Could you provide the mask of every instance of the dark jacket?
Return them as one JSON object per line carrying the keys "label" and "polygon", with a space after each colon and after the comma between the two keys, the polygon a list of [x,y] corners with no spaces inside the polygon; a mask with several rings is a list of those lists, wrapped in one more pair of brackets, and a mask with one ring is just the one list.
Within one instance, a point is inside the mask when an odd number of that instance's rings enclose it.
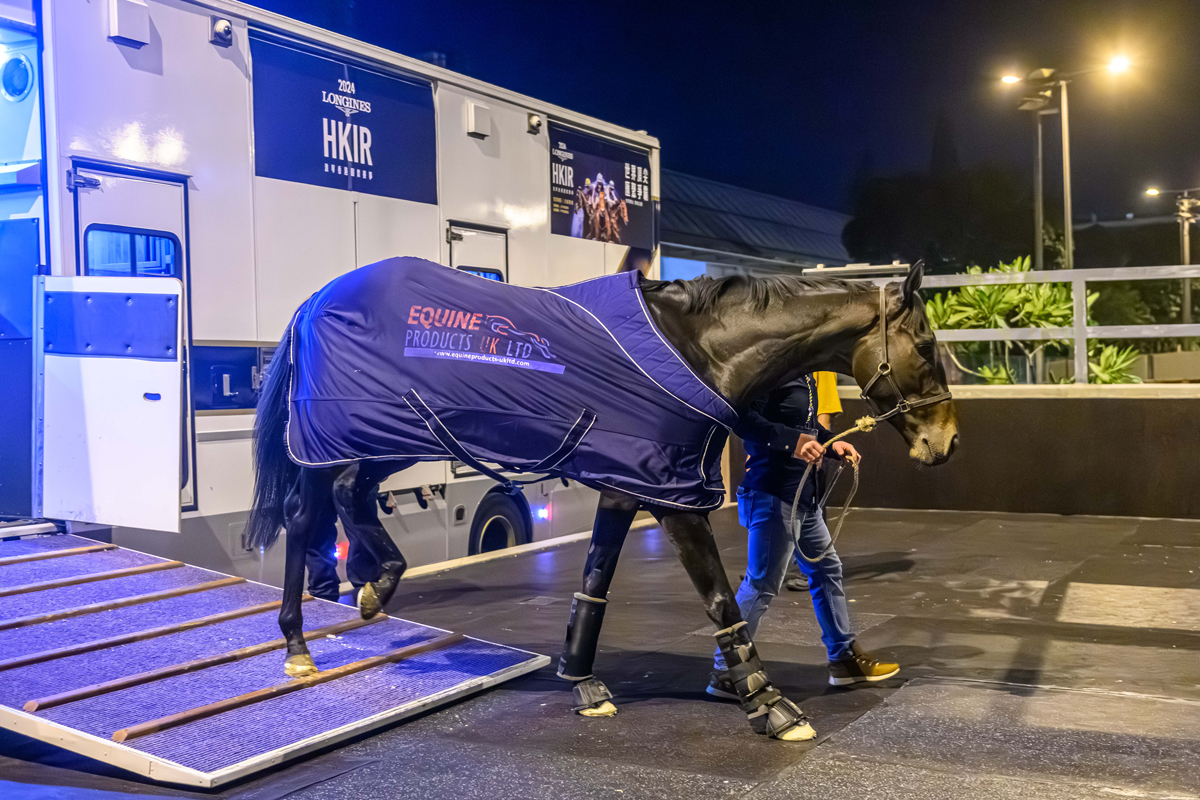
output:
{"label": "dark jacket", "polygon": [[[790,506],[808,463],[794,455],[802,433],[814,437],[824,445],[834,435],[817,422],[815,381],[809,376],[787,384],[758,399],[742,412],[739,423],[733,430],[743,441],[747,455],[746,472],[741,485],[744,489],[768,492]],[[824,491],[823,471],[818,464],[810,476],[801,499],[801,506],[812,510]],[[827,450],[827,457],[837,458],[832,450]]]}

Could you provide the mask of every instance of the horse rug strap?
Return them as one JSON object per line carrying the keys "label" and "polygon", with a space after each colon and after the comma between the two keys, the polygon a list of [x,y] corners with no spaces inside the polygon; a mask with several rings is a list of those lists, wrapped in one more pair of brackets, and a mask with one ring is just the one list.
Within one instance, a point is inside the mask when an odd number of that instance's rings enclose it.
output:
{"label": "horse rug strap", "polygon": [[[406,403],[424,420],[430,431],[444,448],[460,461],[501,484],[505,491],[514,492],[518,486],[544,479],[544,477],[519,481],[512,480],[487,466],[470,454],[445,426],[433,411],[428,407],[415,390],[411,390],[403,396]],[[535,464],[522,469],[527,472],[540,473],[555,467],[569,456],[578,446],[583,437],[596,421],[596,415],[591,411],[584,409],[559,446],[552,452]]]}
{"label": "horse rug strap", "polygon": [[302,466],[329,466],[363,460],[459,460],[511,489],[519,485],[500,470],[572,478],[592,488],[620,490],[650,503],[691,510],[715,509],[726,500],[719,467],[726,435],[739,419],[728,401],[701,380],[656,328],[639,290],[640,272],[619,273],[555,289],[524,288],[486,279],[417,258],[394,258],[354,270],[327,284],[298,310],[291,325],[289,408],[287,442],[290,458]]}

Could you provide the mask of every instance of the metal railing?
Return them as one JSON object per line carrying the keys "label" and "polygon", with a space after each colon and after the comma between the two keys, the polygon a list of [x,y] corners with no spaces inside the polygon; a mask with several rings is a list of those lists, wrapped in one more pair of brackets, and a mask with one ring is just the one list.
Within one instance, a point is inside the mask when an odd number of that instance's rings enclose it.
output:
{"label": "metal railing", "polygon": [[1076,382],[1088,382],[1088,339],[1119,339],[1193,337],[1200,337],[1200,324],[1179,323],[1136,325],[1088,325],[1087,283],[1200,278],[1200,266],[1173,266],[1059,270],[1027,272],[947,275],[926,276],[921,286],[926,290],[952,289],[956,287],[1037,283],[1071,284],[1073,307],[1072,327],[1054,328],[1034,328],[938,329],[937,336],[939,342],[956,342],[1036,340],[1072,340],[1074,345],[1074,373]]}

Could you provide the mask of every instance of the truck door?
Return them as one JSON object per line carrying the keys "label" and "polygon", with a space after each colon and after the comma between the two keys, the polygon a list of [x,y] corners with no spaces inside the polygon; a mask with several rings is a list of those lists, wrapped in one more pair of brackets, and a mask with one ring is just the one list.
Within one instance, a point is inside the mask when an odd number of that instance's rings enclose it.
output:
{"label": "truck door", "polygon": [[182,326],[181,283],[173,278],[39,276],[36,280],[34,340],[35,372],[35,516],[176,532],[179,528],[180,417],[182,386],[179,376]]}
{"label": "truck door", "polygon": [[186,177],[138,171],[76,160],[70,176],[75,205],[77,273],[84,276],[143,278],[166,277],[178,279],[182,286],[181,308],[182,342],[179,362],[181,391],[180,418],[180,503],[183,510],[195,510],[194,442],[192,396],[190,381],[190,305],[188,295],[187,186]]}
{"label": "truck door", "polygon": [[473,271],[473,268],[499,274],[504,282],[508,282],[507,245],[507,233],[499,229],[456,223],[451,223],[448,229],[447,237],[450,251],[450,267]]}

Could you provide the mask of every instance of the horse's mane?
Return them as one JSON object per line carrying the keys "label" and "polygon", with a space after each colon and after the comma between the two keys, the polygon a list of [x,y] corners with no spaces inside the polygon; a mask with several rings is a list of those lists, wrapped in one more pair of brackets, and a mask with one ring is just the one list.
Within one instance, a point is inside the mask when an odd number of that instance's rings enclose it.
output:
{"label": "horse's mane", "polygon": [[689,280],[658,281],[643,279],[639,285],[643,293],[660,292],[672,287],[678,289],[684,296],[683,312],[688,313],[701,313],[714,310],[721,298],[733,291],[744,292],[744,302],[757,310],[764,310],[774,302],[816,291],[845,291],[853,295],[864,291],[863,285],[833,278],[815,278],[795,276],[774,276],[760,277],[744,275],[731,275],[715,279],[707,276]]}

